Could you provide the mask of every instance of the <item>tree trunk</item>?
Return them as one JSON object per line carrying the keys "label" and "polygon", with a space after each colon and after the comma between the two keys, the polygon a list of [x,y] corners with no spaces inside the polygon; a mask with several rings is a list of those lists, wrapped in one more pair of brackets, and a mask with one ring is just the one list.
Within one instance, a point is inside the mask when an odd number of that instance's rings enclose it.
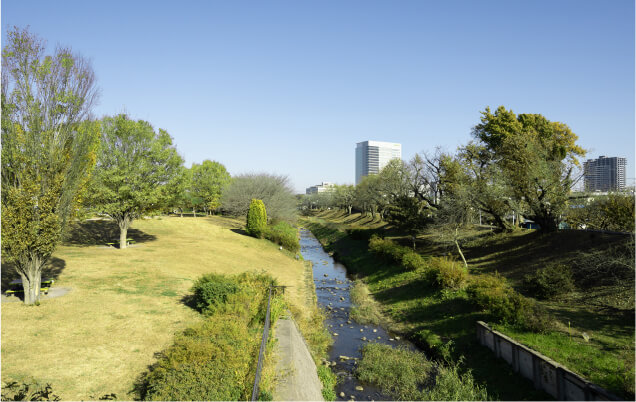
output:
{"label": "tree trunk", "polygon": [[347,206],[348,212],[349,217],[352,213],[352,206]]}
{"label": "tree trunk", "polygon": [[28,305],[39,303],[40,299],[41,279],[41,272],[45,259],[43,259],[39,256],[32,256],[25,264],[21,264],[18,268],[22,281],[24,296],[24,303]]}
{"label": "tree trunk", "polygon": [[180,217],[183,218],[183,208],[180,208]]}
{"label": "tree trunk", "polygon": [[463,253],[459,245],[458,240],[458,230],[456,227],[454,242],[458,251],[458,252],[460,255],[464,264],[464,266],[466,269],[467,271],[468,267],[467,262]]}
{"label": "tree trunk", "polygon": [[120,249],[123,249],[127,247],[127,232],[132,220],[131,216],[125,215],[124,217],[117,221],[120,229]]}
{"label": "tree trunk", "polygon": [[196,218],[196,209],[197,208],[193,207],[193,217]]}

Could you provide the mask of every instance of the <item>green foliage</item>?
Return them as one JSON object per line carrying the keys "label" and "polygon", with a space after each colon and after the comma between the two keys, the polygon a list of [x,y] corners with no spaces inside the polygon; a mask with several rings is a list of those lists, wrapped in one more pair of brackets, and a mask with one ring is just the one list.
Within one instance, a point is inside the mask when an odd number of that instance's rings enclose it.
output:
{"label": "green foliage", "polygon": [[267,215],[266,211],[265,206],[262,200],[252,199],[249,208],[247,215],[246,231],[250,235],[254,237],[261,238],[265,235],[267,224]]}
{"label": "green foliage", "polygon": [[435,281],[439,288],[444,289],[452,289],[457,290],[463,287],[468,275],[467,270],[450,257],[431,257],[430,262],[431,269],[435,274]]}
{"label": "green foliage", "polygon": [[216,210],[220,205],[220,201],[221,195],[224,189],[229,183],[231,178],[224,165],[215,161],[205,160],[200,164],[194,163],[191,168],[191,179],[190,192],[195,196],[201,200],[201,203],[206,210]]}
{"label": "green foliage", "polygon": [[521,295],[512,288],[503,277],[496,273],[495,275],[488,274],[480,275],[472,278],[466,289],[469,298],[478,306],[483,309],[487,309],[495,319],[522,327],[531,331],[542,332],[548,330],[552,326],[552,322],[545,311],[541,308],[531,299],[526,298]]}
{"label": "green foliage", "polygon": [[174,193],[183,179],[183,159],[179,156],[170,136],[165,130],[160,129],[156,133],[150,123],[142,120],[134,121],[124,114],[113,117],[105,117],[102,121],[102,140],[96,168],[92,179],[90,201],[96,210],[106,214],[117,221],[122,231],[127,230],[131,222],[144,214],[167,207],[174,198]]}
{"label": "green foliage", "polygon": [[568,266],[561,264],[551,264],[539,269],[532,274],[526,275],[524,278],[523,286],[528,293],[539,298],[546,299],[570,292],[575,290],[573,276],[571,270]]}
{"label": "green foliage", "polygon": [[[247,272],[234,277],[208,276],[200,279],[197,283],[224,283],[230,289],[235,283],[239,290],[235,292],[226,292],[224,297],[219,293],[212,297],[216,306],[203,322],[187,329],[176,337],[173,345],[163,352],[160,359],[147,374],[142,377],[137,387],[140,398],[144,400],[247,400],[251,394],[254,378],[254,369],[260,343],[260,339],[267,300],[267,287],[275,282],[269,275]],[[280,305],[282,301],[280,296],[273,293],[272,305]],[[272,312],[272,321],[278,316]]]}
{"label": "green foliage", "polygon": [[323,386],[322,389],[322,394],[325,401],[336,401],[336,396],[335,387],[337,383],[337,377],[329,367],[320,364],[317,368],[317,373],[320,380]]}
{"label": "green foliage", "polygon": [[[566,219],[569,224],[575,228],[580,228],[630,232],[634,232],[635,212],[635,206],[634,195],[616,193],[612,193],[606,196],[594,196],[590,202],[583,202],[577,205],[572,205],[568,211]],[[577,204],[575,200],[570,204]]]}
{"label": "green foliage", "polygon": [[31,304],[39,300],[39,285],[42,267],[57,245],[71,217],[81,202],[87,180],[95,163],[98,140],[98,127],[87,118],[97,97],[92,68],[86,60],[64,48],[58,48],[53,56],[44,56],[45,43],[26,29],[8,30],[6,44],[2,52],[1,132],[2,212],[2,248],[3,262],[13,262],[22,277],[25,290],[25,304]]}
{"label": "green foliage", "polygon": [[226,213],[233,216],[246,216],[252,199],[258,199],[262,200],[266,207],[268,216],[272,221],[278,221],[282,220],[292,223],[296,221],[297,213],[296,197],[287,177],[268,174],[245,174],[234,177],[229,184],[224,188],[221,199],[221,209]]}
{"label": "green foliage", "polygon": [[414,271],[426,269],[428,265],[424,259],[417,253],[411,250],[407,250],[409,251],[405,251],[402,257],[401,262],[405,269],[410,271]]}
{"label": "green foliage", "polygon": [[191,290],[194,294],[193,303],[200,312],[203,312],[218,305],[226,303],[229,295],[235,293],[239,290],[239,286],[235,278],[231,278],[220,274],[207,274],[195,281]]}
{"label": "green foliage", "polygon": [[60,401],[60,397],[54,394],[50,384],[42,385],[36,381],[28,382],[23,382],[9,381],[2,384],[2,392],[1,399],[4,401]]}
{"label": "green foliage", "polygon": [[401,262],[404,254],[408,252],[413,252],[409,248],[403,247],[396,244],[390,240],[386,239],[383,239],[376,235],[373,235],[369,240],[369,250],[384,257],[385,258],[390,261],[397,262]]}
{"label": "green foliage", "polygon": [[264,237],[273,242],[294,253],[300,250],[299,238],[297,229],[287,222],[281,221],[272,226],[268,226],[264,232]]}
{"label": "green foliage", "polygon": [[567,125],[559,122],[552,122],[539,114],[523,114],[517,115],[501,106],[493,114],[488,107],[482,114],[481,123],[474,127],[473,136],[488,150],[493,153],[494,159],[505,177],[516,200],[522,201],[528,208],[527,216],[541,225],[543,231],[556,231],[559,215],[564,212],[572,182],[571,175],[573,167],[579,165],[577,157],[585,155],[585,151],[575,143],[578,138]]}
{"label": "green foliage", "polygon": [[491,400],[485,387],[476,383],[470,371],[462,373],[461,374],[459,364],[455,363],[447,366],[443,365],[438,367],[437,374],[435,378],[435,384],[423,394],[421,400],[436,401],[482,401]]}
{"label": "green foliage", "polygon": [[369,343],[362,348],[362,358],[359,362],[356,374],[360,380],[378,385],[383,391],[388,393],[397,400],[420,400],[422,395],[420,390],[427,382],[432,371],[433,365],[423,354],[409,351],[405,348],[393,348],[388,345],[373,343]]}

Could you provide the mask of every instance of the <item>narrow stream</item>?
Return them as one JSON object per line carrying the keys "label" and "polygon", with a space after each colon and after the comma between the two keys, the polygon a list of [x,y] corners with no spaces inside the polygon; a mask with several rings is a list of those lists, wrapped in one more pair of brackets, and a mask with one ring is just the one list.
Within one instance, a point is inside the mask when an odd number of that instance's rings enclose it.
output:
{"label": "narrow stream", "polygon": [[353,282],[347,275],[345,266],[337,262],[324,250],[319,242],[309,230],[301,229],[301,237],[300,242],[303,258],[313,262],[313,275],[319,307],[325,312],[327,318],[324,322],[335,341],[329,351],[329,358],[333,372],[337,375],[339,380],[336,389],[337,400],[391,400],[390,396],[381,393],[379,389],[369,384],[361,383],[356,379],[354,371],[361,354],[362,347],[369,342],[375,342],[387,344],[394,346],[403,345],[414,350],[413,345],[392,334],[380,326],[372,325],[362,325],[349,318],[350,309],[352,305],[349,292]]}

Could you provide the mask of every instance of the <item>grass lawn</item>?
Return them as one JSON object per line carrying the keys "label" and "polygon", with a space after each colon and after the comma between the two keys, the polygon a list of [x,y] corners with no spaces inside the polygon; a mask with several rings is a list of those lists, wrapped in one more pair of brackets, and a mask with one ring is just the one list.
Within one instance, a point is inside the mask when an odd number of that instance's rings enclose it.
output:
{"label": "grass lawn", "polygon": [[[535,391],[529,382],[511,371],[508,365],[494,357],[490,350],[476,344],[475,325],[476,320],[490,321],[489,316],[471,303],[464,291],[456,291],[432,289],[414,272],[405,271],[401,266],[390,264],[369,252],[366,238],[353,231],[349,237],[344,230],[353,229],[382,232],[385,236],[405,245],[411,245],[410,240],[401,236],[378,220],[356,214],[349,216],[339,211],[329,211],[308,218],[307,224],[318,238],[347,266],[350,272],[360,275],[377,301],[381,303],[383,312],[396,322],[394,328],[409,334],[416,342],[420,334],[432,333],[440,337],[443,342],[453,341],[454,357],[464,356],[466,368],[471,369],[476,380],[487,384],[489,394],[504,399],[542,399],[549,396]],[[632,287],[594,287],[565,295],[558,299],[540,302],[558,322],[554,331],[541,335],[519,331],[512,327],[498,325],[497,329],[535,349],[616,394],[631,398],[634,392],[634,302]],[[524,275],[544,266],[548,262],[566,263],[576,257],[578,252],[600,250],[626,240],[617,237],[573,231],[542,235],[534,231],[521,231],[506,235],[492,235],[486,230],[475,230],[465,234],[464,249],[471,272],[477,274],[497,271],[508,279],[513,286],[518,287]],[[437,242],[433,234],[418,238],[418,251],[422,256],[455,253],[454,249]],[[583,333],[590,337],[588,341],[583,340]]]}
{"label": "grass lawn", "polygon": [[[199,314],[185,305],[182,300],[197,277],[210,272],[231,274],[251,270],[265,270],[278,280],[279,284],[291,286],[286,292],[287,302],[303,311],[307,298],[303,263],[268,241],[255,239],[242,234],[243,221],[217,217],[185,218],[165,218],[134,221],[129,236],[137,241],[135,246],[123,250],[101,247],[108,241],[117,238],[116,225],[110,221],[88,221],[81,224],[68,242],[57,249],[44,276],[56,277],[55,287],[70,287],[70,292],[63,296],[43,301],[40,306],[27,307],[20,303],[2,303],[2,381],[34,379],[52,385],[55,394],[66,400],[96,399],[107,393],[115,393],[119,399],[131,399],[130,392],[137,377],[156,361],[155,354],[172,344],[175,333],[203,319]],[[12,278],[10,270],[3,266],[2,282],[5,286]]]}

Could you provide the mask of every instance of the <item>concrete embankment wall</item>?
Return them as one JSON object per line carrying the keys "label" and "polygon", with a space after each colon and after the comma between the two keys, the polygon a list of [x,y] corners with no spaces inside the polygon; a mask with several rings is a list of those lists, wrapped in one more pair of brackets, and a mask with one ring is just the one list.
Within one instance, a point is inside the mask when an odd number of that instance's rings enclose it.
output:
{"label": "concrete embankment wall", "polygon": [[621,400],[621,399],[600,387],[588,381],[545,356],[525,346],[520,344],[503,334],[488,327],[485,322],[477,321],[477,334],[480,344],[486,346],[494,352],[496,356],[503,359],[511,365],[514,370],[533,382],[535,387],[546,392],[558,400],[581,400],[585,401],[606,400]]}

